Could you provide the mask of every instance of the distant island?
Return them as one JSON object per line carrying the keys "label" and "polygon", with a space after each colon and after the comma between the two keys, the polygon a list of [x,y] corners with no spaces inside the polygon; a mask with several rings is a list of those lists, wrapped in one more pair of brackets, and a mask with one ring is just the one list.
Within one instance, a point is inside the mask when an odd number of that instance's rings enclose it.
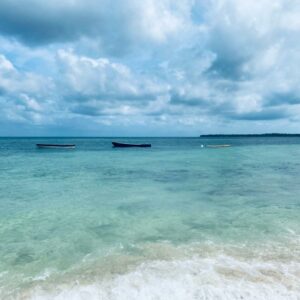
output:
{"label": "distant island", "polygon": [[280,133],[266,133],[262,134],[210,134],[200,135],[200,138],[232,138],[249,137],[300,137],[300,134],[296,134]]}

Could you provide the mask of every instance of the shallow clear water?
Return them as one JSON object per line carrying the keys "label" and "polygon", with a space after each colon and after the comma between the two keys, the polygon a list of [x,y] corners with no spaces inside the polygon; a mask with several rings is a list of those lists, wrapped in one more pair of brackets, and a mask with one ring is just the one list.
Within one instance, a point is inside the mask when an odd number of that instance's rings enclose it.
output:
{"label": "shallow clear water", "polygon": [[[26,139],[0,138],[0,299],[300,299],[300,138],[287,138],[256,138],[212,139],[184,138],[112,139],[129,142],[152,142],[152,149],[112,149],[110,138]],[[76,143],[76,150],[54,150],[36,149],[35,143]],[[227,143],[233,147],[218,149],[204,148],[200,145]]]}

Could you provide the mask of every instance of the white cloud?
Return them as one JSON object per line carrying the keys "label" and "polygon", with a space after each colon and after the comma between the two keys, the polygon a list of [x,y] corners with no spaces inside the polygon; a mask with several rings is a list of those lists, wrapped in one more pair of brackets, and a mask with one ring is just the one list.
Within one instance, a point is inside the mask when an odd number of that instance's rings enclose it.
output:
{"label": "white cloud", "polygon": [[124,115],[137,113],[137,109],[156,99],[161,94],[167,92],[168,86],[156,83],[155,81],[148,78],[144,78],[143,75],[134,74],[126,65],[114,62],[104,58],[93,59],[85,56],[79,56],[70,51],[63,50],[58,52],[58,63],[60,66],[60,73],[61,77],[58,84],[66,100],[70,102],[71,109],[75,112],[90,115],[115,114],[122,114]]}
{"label": "white cloud", "polygon": [[54,87],[51,80],[29,72],[23,72],[17,69],[4,55],[0,55],[0,101],[1,107],[0,109],[2,118],[14,121],[39,123],[44,121],[44,117],[48,116],[48,120],[52,118],[49,115],[52,109],[50,109],[53,102],[49,97]]}
{"label": "white cloud", "polygon": [[[5,53],[0,58],[0,94],[3,114],[12,118],[20,116],[29,122],[49,122],[54,118],[62,120],[75,117],[89,118],[107,125],[116,122],[130,124],[133,128],[145,119],[150,123],[177,128],[194,128],[206,122],[208,127],[222,128],[225,122],[232,122],[232,129],[245,122],[263,122],[271,128],[283,120],[294,130],[300,103],[300,41],[300,4],[291,0],[263,0],[259,1],[237,0],[166,0],[158,1],[150,0],[108,1],[84,0],[43,2],[35,0],[27,0],[26,10],[22,5],[13,13],[19,15],[17,20],[12,18],[12,8],[17,2],[5,0],[0,4],[0,16],[4,18],[0,24],[0,32],[7,37],[1,37],[0,53]],[[43,14],[43,18],[36,13],[37,6]]]}

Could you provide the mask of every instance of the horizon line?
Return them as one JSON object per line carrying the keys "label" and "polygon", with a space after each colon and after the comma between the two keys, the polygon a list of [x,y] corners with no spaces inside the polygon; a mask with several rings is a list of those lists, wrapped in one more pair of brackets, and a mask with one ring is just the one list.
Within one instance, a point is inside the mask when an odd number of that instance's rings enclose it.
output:
{"label": "horizon line", "polygon": [[274,133],[222,133],[204,134],[189,136],[183,136],[185,135],[179,136],[146,136],[105,136],[92,136],[84,135],[80,136],[74,135],[61,135],[57,136],[53,135],[43,135],[39,136],[27,135],[17,135],[7,136],[9,135],[0,136],[0,138],[192,138],[220,136],[225,136],[223,137],[230,136],[271,136],[280,135],[284,136],[293,135],[299,135],[300,137],[300,133],[280,133],[276,132]]}

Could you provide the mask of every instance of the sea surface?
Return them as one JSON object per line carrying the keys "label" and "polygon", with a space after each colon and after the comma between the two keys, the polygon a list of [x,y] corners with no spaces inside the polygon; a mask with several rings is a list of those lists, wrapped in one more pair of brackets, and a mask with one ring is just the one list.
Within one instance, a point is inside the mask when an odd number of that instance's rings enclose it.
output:
{"label": "sea surface", "polygon": [[[7,300],[43,299],[60,300],[154,300],[283,299],[300,300],[300,137],[253,137],[227,139],[175,138],[0,138],[0,299]],[[111,140],[139,143],[151,142],[152,148],[115,149],[111,147]],[[35,143],[74,143],[78,146],[73,150],[53,150],[37,149]],[[212,144],[232,144],[227,148],[206,148]]]}

